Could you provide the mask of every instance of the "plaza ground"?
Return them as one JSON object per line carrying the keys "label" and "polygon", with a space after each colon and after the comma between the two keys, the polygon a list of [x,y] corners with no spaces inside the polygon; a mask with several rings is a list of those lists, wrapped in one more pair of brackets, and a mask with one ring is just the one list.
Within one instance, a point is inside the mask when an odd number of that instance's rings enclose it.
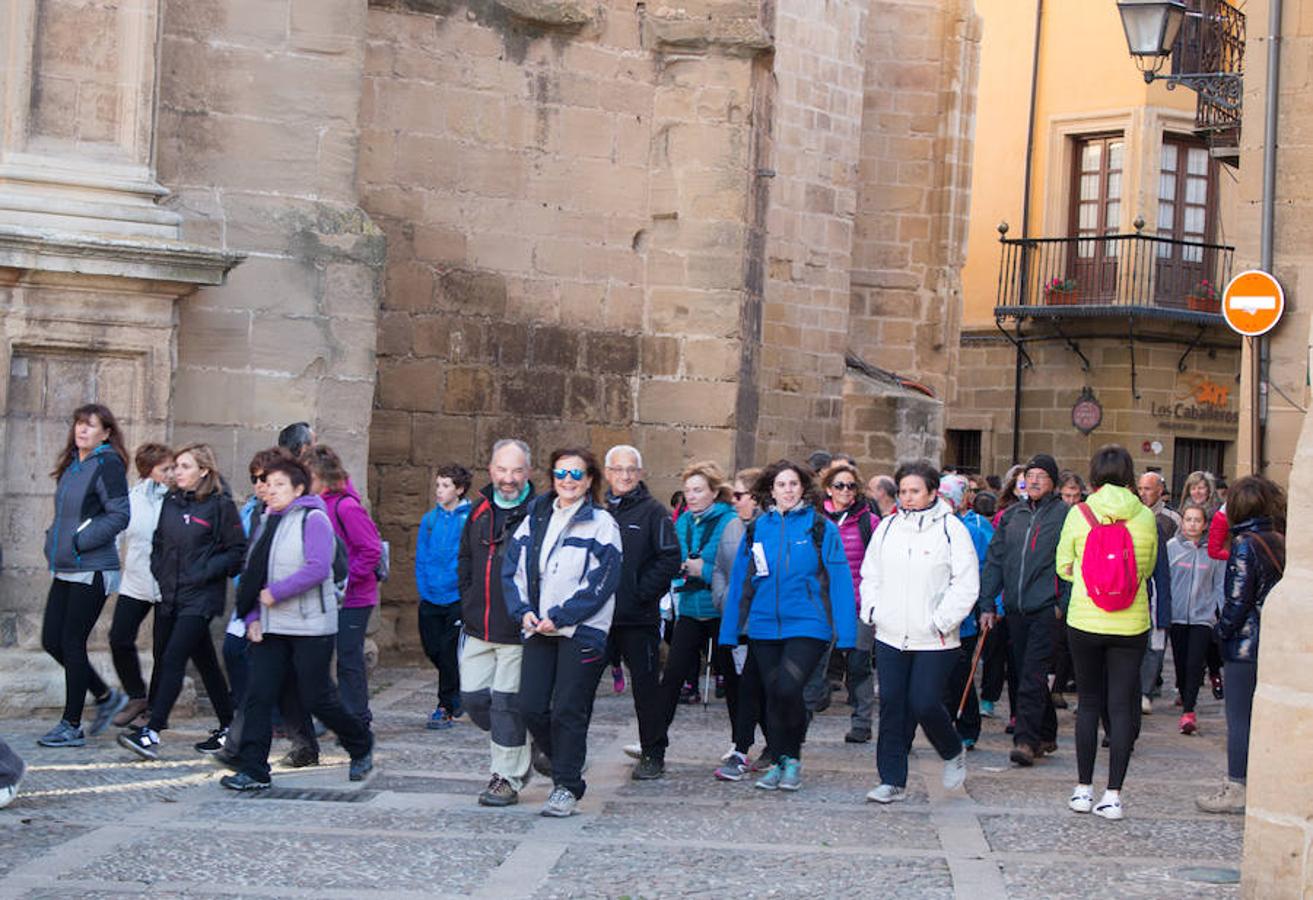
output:
{"label": "plaza ground", "polygon": [[986,720],[980,748],[970,754],[966,793],[942,791],[939,759],[918,735],[907,802],[883,808],[863,801],[874,783],[874,744],[846,745],[847,707],[838,702],[815,722],[804,750],[804,787],[792,796],[716,782],[710,774],[729,740],[724,706],[681,707],[673,729],[666,778],[657,782],[632,783],[622,747],[636,738],[631,696],[614,696],[605,677],[590,733],[589,788],[578,816],[560,821],[537,815],[550,786],[538,776],[522,792],[520,805],[506,810],[481,809],[473,799],[486,782],[487,738],[465,719],[446,732],[425,731],[423,722],[435,703],[431,670],[389,669],[374,673],[377,771],[362,785],[347,782],[344,753],[328,738],[321,768],[274,774],[275,792],[235,796],[218,785],[221,771],[190,748],[212,726],[210,718],[183,719],[167,734],[160,762],[137,762],[115,744],[112,728],[81,749],[52,750],[35,746],[50,717],[0,720],[0,732],[26,759],[30,768],[18,801],[0,813],[0,897],[483,897],[916,897],[920,898],[1235,897],[1238,885],[1214,883],[1239,869],[1243,817],[1205,815],[1195,809],[1194,796],[1215,786],[1225,769],[1222,705],[1202,692],[1199,736],[1178,735],[1169,674],[1165,697],[1144,724],[1125,788],[1126,819],[1118,823],[1070,813],[1064,804],[1075,779],[1071,711],[1060,712],[1060,750],[1028,771],[1009,766],[1003,719]]}

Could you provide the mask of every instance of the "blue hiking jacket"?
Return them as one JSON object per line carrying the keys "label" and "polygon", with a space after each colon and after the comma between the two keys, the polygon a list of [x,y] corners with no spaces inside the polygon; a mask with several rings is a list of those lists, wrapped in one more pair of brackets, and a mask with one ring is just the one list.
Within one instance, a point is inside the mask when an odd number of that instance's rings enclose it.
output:
{"label": "blue hiking jacket", "polygon": [[[818,559],[812,533],[815,509],[802,505],[782,515],[775,507],[757,518],[753,525],[753,542],[762,545],[768,569],[765,575],[758,574],[746,536],[739,546],[724,607],[719,641],[723,645],[737,645],[740,632],[740,609],[745,581],[750,576],[755,589],[744,630],[751,640],[774,640],[803,637],[835,641],[837,649],[852,649],[856,642],[856,603],[851,572],[837,526],[825,518],[821,555]],[[833,630],[825,609],[818,573],[822,560],[828,574]]]}
{"label": "blue hiking jacket", "polygon": [[[988,520],[970,509],[961,518],[971,537],[979,562],[979,572],[983,575],[987,552],[994,533],[994,528]],[[959,637],[964,638],[976,635],[979,630],[977,618],[973,610],[962,622],[959,632]],[[1001,594],[996,604],[1001,610]]]}
{"label": "blue hiking jacket", "polygon": [[437,605],[449,605],[460,601],[458,570],[459,551],[462,531],[472,509],[470,501],[464,499],[450,512],[438,505],[423,516],[420,525],[415,554],[415,579],[421,600]]}

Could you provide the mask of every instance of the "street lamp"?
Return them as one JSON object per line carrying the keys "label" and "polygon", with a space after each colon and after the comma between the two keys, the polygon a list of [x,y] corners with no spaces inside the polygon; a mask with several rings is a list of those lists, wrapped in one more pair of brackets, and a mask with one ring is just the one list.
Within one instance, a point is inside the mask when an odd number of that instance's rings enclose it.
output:
{"label": "street lamp", "polygon": [[1151,82],[1170,55],[1186,13],[1186,5],[1180,0],[1117,0],[1117,5],[1127,40],[1129,52],[1144,75],[1147,82]]}

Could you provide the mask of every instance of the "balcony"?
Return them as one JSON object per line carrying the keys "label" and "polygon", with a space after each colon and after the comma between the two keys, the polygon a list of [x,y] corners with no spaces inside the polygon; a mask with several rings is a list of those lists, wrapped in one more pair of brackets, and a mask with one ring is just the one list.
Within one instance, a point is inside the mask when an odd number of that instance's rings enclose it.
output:
{"label": "balcony", "polygon": [[1231,277],[1234,251],[1232,246],[1179,240],[1137,233],[1075,238],[1003,239],[995,318],[1069,319],[1082,318],[1125,318],[1156,319],[1204,325],[1223,325],[1219,301],[1222,290]]}

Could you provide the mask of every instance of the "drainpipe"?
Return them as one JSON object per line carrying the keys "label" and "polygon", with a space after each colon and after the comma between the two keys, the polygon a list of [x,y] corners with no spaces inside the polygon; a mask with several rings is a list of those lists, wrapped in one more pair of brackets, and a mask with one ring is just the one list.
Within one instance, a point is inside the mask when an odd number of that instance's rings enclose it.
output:
{"label": "drainpipe", "polygon": [[[1274,256],[1275,190],[1280,52],[1283,6],[1282,0],[1270,0],[1268,21],[1267,88],[1265,107],[1261,223],[1261,269],[1273,275]],[[1266,431],[1268,420],[1268,382],[1270,371],[1270,338],[1266,335],[1254,339],[1253,351],[1255,387],[1253,433],[1253,468],[1259,474],[1265,474],[1267,469],[1266,450]]]}
{"label": "drainpipe", "polygon": [[[1032,176],[1040,50],[1042,28],[1043,0],[1036,0],[1033,52],[1023,190],[1023,203],[1021,229],[1021,264],[1019,300],[1023,305],[1028,292],[1029,264],[1029,248],[1026,242],[1030,236],[1029,230],[1032,189]],[[1014,464],[1020,460],[1020,421],[1022,405],[1023,356],[1021,346],[1021,318],[1018,317],[1016,328],[1016,348],[1014,380],[1013,434],[1011,459]]]}

